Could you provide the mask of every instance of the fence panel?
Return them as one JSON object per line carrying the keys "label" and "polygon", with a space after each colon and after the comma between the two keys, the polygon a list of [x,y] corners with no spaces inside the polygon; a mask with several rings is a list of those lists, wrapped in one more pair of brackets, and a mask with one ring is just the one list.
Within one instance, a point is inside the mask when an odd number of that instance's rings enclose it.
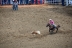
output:
{"label": "fence panel", "polygon": [[62,1],[60,0],[46,0],[46,3],[51,4],[58,4]]}

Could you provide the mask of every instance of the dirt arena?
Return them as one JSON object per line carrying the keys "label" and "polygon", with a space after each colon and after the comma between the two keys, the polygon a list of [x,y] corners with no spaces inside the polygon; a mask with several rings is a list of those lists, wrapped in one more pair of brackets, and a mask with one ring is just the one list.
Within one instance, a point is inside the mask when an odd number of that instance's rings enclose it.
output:
{"label": "dirt arena", "polygon": [[[53,5],[49,5],[45,6],[44,5],[42,6],[35,6],[21,7],[20,9],[20,6],[18,11],[13,11],[11,7],[7,8],[6,7],[2,8],[1,6],[0,11],[0,48],[72,48],[72,7],[64,7],[60,5],[55,5],[57,6]],[[59,29],[58,33],[50,35],[48,31],[48,27],[47,29],[46,25],[48,22],[50,18],[54,20],[57,25],[59,24],[61,27]],[[37,30],[41,31],[42,35],[42,37],[34,36],[30,33],[33,31],[36,31]]]}

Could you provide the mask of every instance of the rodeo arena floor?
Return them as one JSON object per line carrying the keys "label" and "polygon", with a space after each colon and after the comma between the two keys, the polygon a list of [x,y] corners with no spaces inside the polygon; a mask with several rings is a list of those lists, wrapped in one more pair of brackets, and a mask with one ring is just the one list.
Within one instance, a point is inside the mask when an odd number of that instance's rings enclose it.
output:
{"label": "rodeo arena floor", "polygon": [[[46,4],[48,5],[42,4],[44,5],[18,5],[18,10],[16,11],[12,10],[12,5],[6,5],[0,6],[0,48],[72,48],[72,7],[68,7],[59,5],[50,5]],[[46,26],[49,21],[49,19],[53,19],[56,25],[60,25],[61,26],[56,34],[49,34],[49,30],[47,26],[46,28]],[[33,31],[40,31],[41,33],[41,37],[40,37],[37,35],[32,35],[31,32]]]}

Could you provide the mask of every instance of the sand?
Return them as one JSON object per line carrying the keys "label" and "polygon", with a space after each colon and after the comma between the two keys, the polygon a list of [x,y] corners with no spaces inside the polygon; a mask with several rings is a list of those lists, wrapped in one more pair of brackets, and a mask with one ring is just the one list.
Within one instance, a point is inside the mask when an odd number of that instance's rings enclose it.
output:
{"label": "sand", "polygon": [[[32,7],[34,6],[29,7],[31,6],[27,7],[23,7],[21,8],[19,7],[18,11],[13,11],[11,7],[9,8],[4,8],[6,7],[2,8],[1,6],[0,11],[0,48],[72,48],[72,7],[65,7],[64,5],[64,7],[60,5],[55,5],[57,6],[53,5],[47,5],[45,6],[38,6],[34,7],[36,6]],[[49,34],[48,27],[47,29],[46,25],[48,22],[50,18],[54,20],[56,25],[60,25],[61,26],[58,31],[58,33],[54,34],[50,35],[52,34]],[[35,35],[35,36],[30,33],[33,31],[37,31],[37,30],[41,31],[42,37],[39,37]]]}

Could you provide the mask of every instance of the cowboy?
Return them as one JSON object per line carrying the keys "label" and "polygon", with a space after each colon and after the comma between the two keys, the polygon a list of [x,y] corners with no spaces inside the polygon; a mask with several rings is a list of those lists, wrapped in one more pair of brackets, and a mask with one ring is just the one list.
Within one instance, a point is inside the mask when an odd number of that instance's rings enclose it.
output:
{"label": "cowboy", "polygon": [[56,28],[56,25],[55,25],[53,20],[51,19],[49,19],[49,23],[51,26],[52,29],[53,27]]}
{"label": "cowboy", "polygon": [[18,1],[16,0],[15,3],[15,10],[18,10]]}
{"label": "cowboy", "polygon": [[18,10],[18,1],[17,0],[13,0],[13,10]]}

